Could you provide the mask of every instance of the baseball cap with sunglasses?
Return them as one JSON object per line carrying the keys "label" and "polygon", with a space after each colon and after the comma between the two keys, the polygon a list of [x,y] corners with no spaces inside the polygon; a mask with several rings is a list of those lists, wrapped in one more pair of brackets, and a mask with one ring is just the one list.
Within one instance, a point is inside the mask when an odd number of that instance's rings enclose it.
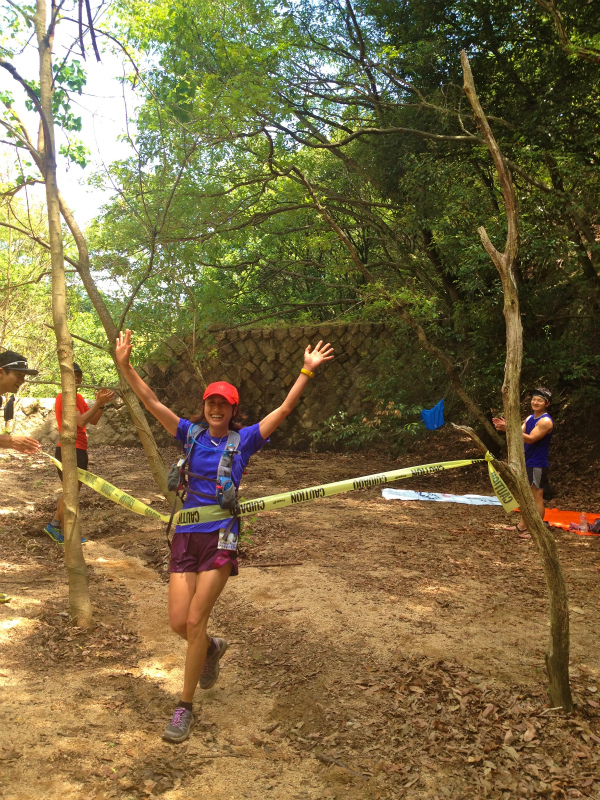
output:
{"label": "baseball cap with sunglasses", "polygon": [[23,356],[14,351],[8,350],[0,353],[0,368],[7,372],[9,370],[22,372],[27,375],[35,376],[39,374],[39,371],[28,367],[28,362]]}

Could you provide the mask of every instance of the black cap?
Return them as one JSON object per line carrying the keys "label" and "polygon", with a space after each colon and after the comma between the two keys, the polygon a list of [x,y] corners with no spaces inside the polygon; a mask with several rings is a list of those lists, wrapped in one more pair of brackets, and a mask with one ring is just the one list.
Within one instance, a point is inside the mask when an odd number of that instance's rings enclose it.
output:
{"label": "black cap", "polygon": [[73,364],[73,371],[76,372],[77,372],[82,374],[82,370],[79,364],[75,362]]}
{"label": "black cap", "polygon": [[0,354],[0,368],[6,371],[12,370],[22,372],[26,374],[35,376],[39,374],[39,371],[28,367],[28,361],[22,356],[14,351],[6,350]]}
{"label": "black cap", "polygon": [[543,398],[547,403],[551,403],[552,398],[552,394],[550,390],[544,387],[536,387],[531,392],[532,397],[535,396],[539,396]]}

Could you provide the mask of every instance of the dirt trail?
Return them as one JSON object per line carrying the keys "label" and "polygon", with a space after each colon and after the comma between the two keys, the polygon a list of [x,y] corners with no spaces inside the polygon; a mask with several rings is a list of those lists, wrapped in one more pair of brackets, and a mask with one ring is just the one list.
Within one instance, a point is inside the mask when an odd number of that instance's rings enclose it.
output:
{"label": "dirt trail", "polygon": [[[209,794],[214,798],[347,798],[600,797],[599,771],[600,625],[598,621],[600,541],[559,534],[559,545],[571,592],[573,685],[580,708],[569,721],[547,710],[543,659],[548,624],[543,578],[531,543],[504,532],[504,512],[496,508],[384,502],[373,488],[257,517],[245,542],[240,577],[231,580],[215,611],[211,629],[230,643],[216,688],[196,695],[199,722],[187,744],[175,747],[160,740],[181,686],[184,644],[168,630],[165,571],[168,554],[161,529],[86,490],[82,495],[83,528],[92,541],[85,545],[97,626],[90,634],[69,628],[61,549],[39,533],[52,511],[58,487],[51,468],[14,456],[0,460],[0,490],[5,501],[0,518],[1,589],[13,598],[0,608],[0,799],[5,800],[76,798],[162,798],[173,800]],[[313,456],[263,452],[254,460],[244,493],[249,497],[371,473],[391,466],[375,457]],[[141,452],[104,449],[92,454],[91,470],[162,508],[149,484]],[[484,472],[427,477],[428,490],[489,493]],[[263,568],[265,562],[302,562],[293,566]],[[424,461],[407,456],[401,466]]]}

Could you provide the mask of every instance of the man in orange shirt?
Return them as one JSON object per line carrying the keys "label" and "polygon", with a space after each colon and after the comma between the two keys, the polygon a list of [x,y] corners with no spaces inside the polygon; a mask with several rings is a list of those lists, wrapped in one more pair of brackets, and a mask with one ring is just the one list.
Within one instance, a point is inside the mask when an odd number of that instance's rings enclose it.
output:
{"label": "man in orange shirt", "polygon": [[[76,398],[77,414],[77,428],[76,443],[77,465],[80,469],[87,470],[88,462],[87,441],[87,434],[85,429],[88,424],[96,425],[100,419],[106,404],[114,399],[114,392],[108,389],[100,389],[96,394],[95,402],[90,408],[81,394],[77,394]],[[62,529],[64,522],[64,515],[63,498],[61,494],[54,517],[44,530],[54,541],[60,544],[64,543]],[[62,392],[56,396],[55,411],[59,432],[62,428],[62,415],[63,411]],[[75,382],[77,386],[81,385],[83,377],[81,368],[78,364],[73,363]],[[55,459],[62,461],[60,439],[55,451]],[[57,468],[59,477],[62,482],[62,470]]]}

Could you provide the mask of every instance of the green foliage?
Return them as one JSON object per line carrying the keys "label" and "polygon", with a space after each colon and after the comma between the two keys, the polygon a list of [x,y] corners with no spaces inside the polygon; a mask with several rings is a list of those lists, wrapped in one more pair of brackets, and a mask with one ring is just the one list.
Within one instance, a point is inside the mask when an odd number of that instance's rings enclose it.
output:
{"label": "green foliage", "polygon": [[[69,63],[65,61],[58,65],[53,65],[53,83],[52,110],[55,124],[65,131],[81,131],[82,124],[81,119],[72,112],[70,94],[74,93],[80,95],[85,85],[86,77],[79,61],[75,60]],[[26,108],[30,111],[35,111],[35,106],[32,100],[27,97],[25,101]],[[30,85],[39,97],[39,82],[31,82]]]}
{"label": "green foliage", "polygon": [[310,435],[316,450],[341,450],[346,452],[367,449],[381,449],[393,455],[405,448],[409,439],[423,433],[423,424],[419,420],[420,409],[400,406],[391,402],[386,405],[377,404],[371,416],[356,415],[350,418],[344,411],[339,411],[323,423],[319,429]]}
{"label": "green foliage", "polygon": [[[121,0],[112,7],[112,28],[138,51],[141,73],[129,76],[143,98],[135,119],[135,153],[94,178],[96,185],[119,189],[88,233],[94,269],[115,318],[122,316],[127,296],[136,296],[123,321],[136,330],[137,356],[144,361],[158,342],[178,337],[198,356],[197,343],[213,325],[321,322],[334,319],[381,321],[398,328],[397,307],[405,308],[437,347],[447,354],[482,407],[497,406],[505,359],[503,301],[499,278],[477,235],[479,225],[501,249],[507,230],[496,174],[464,98],[459,53],[468,52],[480,97],[505,156],[510,160],[519,201],[521,240],[518,274],[525,342],[523,384],[543,381],[564,392],[596,391],[600,378],[597,328],[600,320],[599,163],[600,90],[596,63],[564,52],[551,18],[535,2],[499,0],[365,0],[353,7],[328,0],[297,0],[283,5],[269,0],[239,0],[221,5],[199,0]],[[448,393],[448,406],[458,412],[441,369],[419,354],[413,332],[401,329],[402,344],[369,392],[373,415],[334,418],[323,435],[350,446],[364,435],[409,436],[411,412]],[[572,45],[594,49],[600,35],[600,22],[592,4],[563,0],[561,10]],[[56,113],[64,130],[77,131],[68,96],[80,92],[86,78],[78,61],[68,61],[56,71]],[[82,165],[87,157],[75,139],[62,151]],[[7,12],[16,31],[27,23]],[[95,339],[92,321],[86,338]],[[400,410],[402,419],[383,410]]]}
{"label": "green foliage", "polygon": [[77,140],[69,140],[67,144],[61,144],[59,148],[60,154],[68,160],[83,168],[87,166],[90,153],[89,149],[81,142]]}
{"label": "green foliage", "polygon": [[[23,353],[34,367],[40,370],[40,377],[27,382],[20,393],[40,397],[54,396],[60,389],[60,373],[56,356],[56,341],[52,331],[51,272],[49,254],[27,236],[0,224],[0,347]],[[89,300],[82,292],[77,282],[69,275],[68,293],[69,307],[69,328],[75,335],[99,344],[102,350],[75,339],[75,360],[81,364],[84,372],[84,382],[102,385],[115,385],[117,378],[102,329]],[[36,203],[28,207],[14,199],[10,206],[0,206],[0,223],[5,223],[22,228],[25,220],[31,224],[33,234],[43,240],[47,239],[47,226],[44,208]]]}
{"label": "green foliage", "polygon": [[[157,316],[164,334],[189,337],[215,323],[234,324],[278,318],[295,324],[339,318],[395,321],[394,302],[401,304],[458,366],[466,384],[484,405],[497,404],[504,363],[504,326],[499,278],[475,231],[481,224],[500,247],[506,234],[501,198],[486,147],[450,138],[467,136],[474,129],[462,95],[459,50],[467,49],[482,100],[503,150],[516,164],[522,230],[519,275],[525,333],[524,382],[542,380],[575,388],[581,380],[599,381],[596,341],[600,253],[588,234],[598,223],[598,79],[594,65],[569,58],[557,43],[554,25],[535,3],[492,0],[462,2],[367,0],[349,14],[348,5],[300,0],[289,5],[241,0],[227,6],[174,0],[124,0],[117,7],[128,40],[150,55],[144,81],[151,89],[138,117],[137,159],[112,166],[112,177],[124,190],[99,221],[94,253],[130,286],[144,273],[153,246],[151,222],[172,185],[174,169],[194,136],[200,143],[188,161],[154,256],[154,266],[128,319],[141,328]],[[598,36],[599,23],[589,9],[564,3],[572,39]],[[423,389],[446,384],[439,369],[425,371],[431,383],[408,381],[422,391],[407,404],[424,405]],[[361,136],[340,147],[326,149],[362,127],[390,132],[377,136]],[[399,363],[387,373],[397,385],[404,371]],[[583,314],[591,320],[583,326],[562,321]],[[349,420],[336,419],[331,435],[334,439]],[[406,368],[424,375],[418,358]],[[415,349],[415,341],[405,334],[405,347]],[[395,398],[374,390],[374,400]]]}
{"label": "green foliage", "polygon": [[[0,347],[23,352],[34,366],[49,364],[56,349],[51,335],[40,335],[44,324],[51,324],[51,294],[49,288],[49,256],[27,237],[2,225],[0,229]],[[27,209],[17,202],[12,210],[0,205],[0,222],[19,226],[23,218],[27,218]],[[29,216],[37,236],[46,237],[46,226],[43,209],[39,207],[29,208]]]}

